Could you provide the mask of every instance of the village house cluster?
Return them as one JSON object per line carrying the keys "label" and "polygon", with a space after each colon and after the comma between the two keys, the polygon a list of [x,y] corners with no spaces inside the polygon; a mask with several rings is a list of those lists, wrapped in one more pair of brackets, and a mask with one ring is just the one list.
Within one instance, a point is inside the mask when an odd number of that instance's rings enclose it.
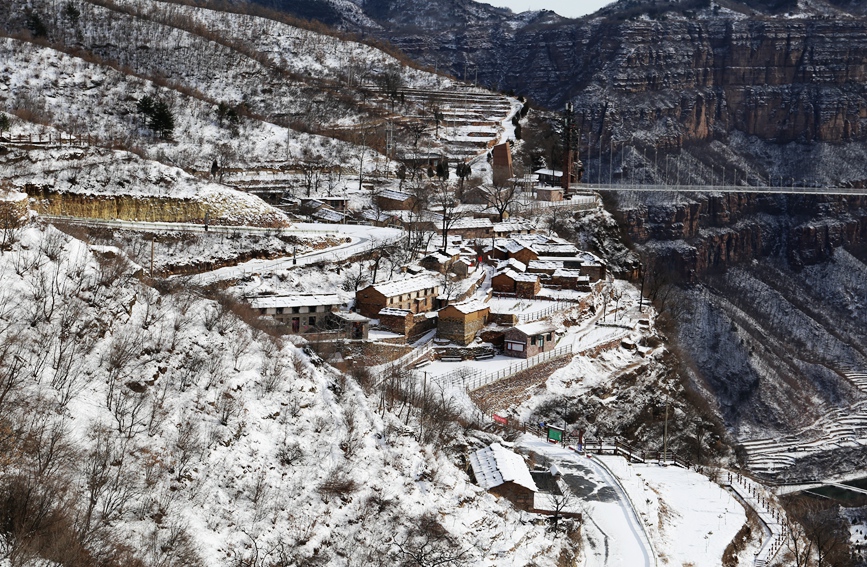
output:
{"label": "village house cluster", "polygon": [[335,338],[367,339],[372,328],[390,341],[410,344],[433,331],[438,344],[465,347],[482,344],[499,348],[508,356],[527,358],[552,350],[558,339],[554,327],[540,319],[523,315],[512,307],[513,300],[533,304],[588,307],[593,293],[600,290],[608,275],[604,260],[558,237],[539,233],[526,222],[497,223],[498,232],[509,236],[482,237],[451,235],[446,248],[432,250],[417,262],[407,266],[394,278],[364,286],[352,295],[326,294],[275,295],[249,298],[251,306],[261,314],[273,317],[291,331],[313,340],[327,340]]}

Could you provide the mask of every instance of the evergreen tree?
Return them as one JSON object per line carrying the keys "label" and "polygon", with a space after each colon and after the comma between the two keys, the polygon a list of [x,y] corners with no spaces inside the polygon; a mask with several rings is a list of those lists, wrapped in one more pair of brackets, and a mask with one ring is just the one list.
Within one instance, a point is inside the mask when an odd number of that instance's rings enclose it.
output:
{"label": "evergreen tree", "polygon": [[5,131],[9,130],[10,126],[10,120],[8,116],[4,113],[0,113],[0,136]]}
{"label": "evergreen tree", "polygon": [[62,12],[63,16],[69,20],[74,27],[77,24],[80,16],[80,11],[73,2],[67,2],[64,7]]}
{"label": "evergreen tree", "polygon": [[153,111],[150,118],[150,128],[159,136],[164,139],[171,139],[175,125],[173,115],[167,103],[163,101],[157,101],[153,107]]}
{"label": "evergreen tree", "polygon": [[139,113],[143,114],[149,118],[152,116],[154,109],[154,102],[153,98],[149,95],[144,95],[137,103],[137,109]]}
{"label": "evergreen tree", "polygon": [[26,27],[34,37],[45,37],[47,34],[47,28],[38,13],[32,11],[27,14],[26,21]]}

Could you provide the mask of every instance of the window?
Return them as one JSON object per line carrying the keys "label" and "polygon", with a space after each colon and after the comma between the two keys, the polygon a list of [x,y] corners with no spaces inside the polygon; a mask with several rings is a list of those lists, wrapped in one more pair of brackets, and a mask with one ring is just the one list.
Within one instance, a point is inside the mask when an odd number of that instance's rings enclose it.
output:
{"label": "window", "polygon": [[316,317],[309,317],[308,320],[308,326],[310,326],[312,327],[316,325]]}
{"label": "window", "polygon": [[539,335],[535,337],[536,346],[540,347],[544,347],[545,342],[545,338],[544,335]]}
{"label": "window", "polygon": [[281,308],[276,308],[276,313],[279,314],[283,314],[284,312],[284,308],[280,307]]}
{"label": "window", "polygon": [[300,312],[300,307],[292,307],[292,313],[296,313],[296,314]]}

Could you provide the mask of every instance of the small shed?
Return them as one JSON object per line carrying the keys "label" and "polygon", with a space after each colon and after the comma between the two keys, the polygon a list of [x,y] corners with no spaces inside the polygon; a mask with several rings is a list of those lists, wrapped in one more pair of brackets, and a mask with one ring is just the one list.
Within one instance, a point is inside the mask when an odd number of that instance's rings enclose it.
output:
{"label": "small shed", "polygon": [[470,455],[470,461],[476,482],[485,490],[511,501],[517,508],[528,511],[533,511],[535,494],[538,489],[523,458],[519,455],[505,448],[497,442]]}
{"label": "small shed", "polygon": [[540,185],[558,187],[562,187],[563,172],[558,170],[546,169],[539,169],[533,173],[538,176]]}
{"label": "small shed", "polygon": [[371,320],[357,313],[351,312],[336,312],[331,315],[339,330],[345,333],[349,339],[364,340],[368,339]]}
{"label": "small shed", "polygon": [[539,354],[553,350],[556,344],[555,330],[554,326],[546,322],[535,322],[514,327],[506,331],[504,335],[504,355],[520,358],[530,358]]}
{"label": "small shed", "polygon": [[560,188],[550,187],[540,187],[536,189],[536,198],[538,201],[553,202],[559,202],[564,200],[564,190]]}
{"label": "small shed", "polygon": [[475,340],[476,335],[485,325],[490,309],[486,303],[479,301],[471,301],[447,306],[438,312],[437,333],[438,337],[466,346]]}

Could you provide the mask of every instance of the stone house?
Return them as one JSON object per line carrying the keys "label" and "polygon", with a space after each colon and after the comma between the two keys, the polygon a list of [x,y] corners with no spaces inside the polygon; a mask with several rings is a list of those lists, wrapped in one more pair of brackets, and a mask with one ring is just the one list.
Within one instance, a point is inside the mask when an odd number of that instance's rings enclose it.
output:
{"label": "stone house", "polygon": [[529,263],[526,270],[529,273],[536,273],[551,276],[559,269],[562,269],[564,263],[555,261],[543,260],[534,260]]}
{"label": "stone house", "polygon": [[248,298],[251,307],[261,314],[270,316],[279,322],[291,327],[291,333],[304,333],[326,329],[330,315],[338,310],[345,302],[341,296],[335,294],[331,295],[300,295],[261,296]]}
{"label": "stone house", "polygon": [[513,259],[502,260],[497,263],[496,268],[497,273],[505,271],[508,269],[512,269],[513,271],[522,273],[527,271],[527,266],[521,262],[517,260],[512,258]]}
{"label": "stone house", "polygon": [[526,235],[536,233],[536,227],[529,222],[517,220],[510,220],[508,221],[494,223],[493,231],[497,238],[503,238],[514,234],[519,235]]}
{"label": "stone house", "polygon": [[[442,274],[448,273],[454,263],[458,261],[460,257],[459,255],[450,255],[441,250],[437,250],[423,258],[417,263],[428,270]],[[451,250],[446,252],[452,252]]]}
{"label": "stone house", "polygon": [[368,339],[371,320],[359,314],[351,312],[337,312],[332,314],[333,326],[339,331],[343,333],[347,338],[357,340],[364,340]]}
{"label": "stone house", "polygon": [[439,279],[429,272],[424,273],[408,278],[370,285],[356,293],[356,306],[359,312],[366,317],[377,318],[380,312],[385,308],[407,310],[413,313],[422,313],[436,309],[436,298],[441,292],[441,283]]}
{"label": "stone house", "polygon": [[488,218],[462,218],[457,220],[448,228],[448,235],[458,235],[465,239],[470,239],[491,238],[493,234],[493,222]]}
{"label": "stone house", "polygon": [[554,349],[556,345],[555,328],[549,323],[544,321],[521,325],[508,329],[504,335],[504,355],[520,358],[529,358]]}
{"label": "stone house", "polygon": [[437,333],[438,337],[466,346],[475,340],[476,334],[485,326],[490,310],[488,305],[480,301],[469,302],[450,305],[438,311]]}
{"label": "stone house", "polygon": [[380,311],[378,315],[381,327],[387,330],[405,337],[410,338],[418,336],[436,327],[437,319],[435,314],[430,314],[424,313],[416,314],[409,310],[389,308],[385,308]]}
{"label": "stone house", "polygon": [[551,285],[558,286],[562,289],[566,289],[590,292],[590,277],[582,274],[580,270],[567,269],[563,268],[553,272]]}
{"label": "stone house", "polygon": [[524,460],[521,456],[503,447],[498,442],[470,454],[470,461],[474,477],[479,486],[496,495],[505,498],[513,503],[517,508],[527,511],[533,511],[535,496],[537,489]]}
{"label": "stone house", "polygon": [[394,190],[385,190],[377,194],[375,200],[378,207],[382,210],[412,210],[416,204],[416,198],[409,194]]}
{"label": "stone house", "polygon": [[529,298],[535,297],[541,290],[541,282],[539,274],[531,274],[515,272],[512,268],[507,270],[493,277],[491,281],[493,291],[497,293],[514,294],[518,297]]}

